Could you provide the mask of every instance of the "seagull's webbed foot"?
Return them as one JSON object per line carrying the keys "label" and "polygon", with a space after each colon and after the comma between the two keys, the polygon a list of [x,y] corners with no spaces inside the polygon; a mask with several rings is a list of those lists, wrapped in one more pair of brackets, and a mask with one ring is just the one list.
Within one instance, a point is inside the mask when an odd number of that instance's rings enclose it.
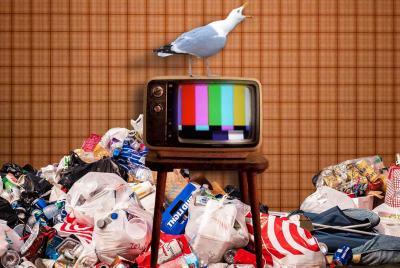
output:
{"label": "seagull's webbed foot", "polygon": [[189,71],[189,76],[192,77],[197,77],[201,75],[195,75],[190,72],[192,71]]}
{"label": "seagull's webbed foot", "polygon": [[219,76],[221,75],[216,75],[212,74],[209,72],[208,71],[207,76]]}

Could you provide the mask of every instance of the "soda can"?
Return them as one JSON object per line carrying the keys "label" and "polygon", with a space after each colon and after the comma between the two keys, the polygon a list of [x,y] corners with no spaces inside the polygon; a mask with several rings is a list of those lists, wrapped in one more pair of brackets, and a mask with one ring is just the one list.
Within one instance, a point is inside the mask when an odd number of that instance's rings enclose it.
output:
{"label": "soda can", "polygon": [[19,219],[25,219],[26,215],[26,209],[16,204],[13,204],[12,207],[16,212],[17,215]]}
{"label": "soda can", "polygon": [[35,200],[32,203],[36,209],[43,210],[43,207],[44,209],[47,205],[45,201],[43,200],[45,199],[39,198]]}
{"label": "soda can", "polygon": [[352,259],[353,255],[352,251],[350,247],[346,245],[342,245],[334,254],[333,261],[332,263],[338,266],[347,266],[348,262]]}
{"label": "soda can", "polygon": [[319,247],[321,251],[324,255],[327,255],[328,251],[328,248],[326,244],[324,243],[318,243]]}
{"label": "soda can", "polygon": [[95,268],[110,268],[110,266],[108,264],[104,263],[100,263],[96,265]]}

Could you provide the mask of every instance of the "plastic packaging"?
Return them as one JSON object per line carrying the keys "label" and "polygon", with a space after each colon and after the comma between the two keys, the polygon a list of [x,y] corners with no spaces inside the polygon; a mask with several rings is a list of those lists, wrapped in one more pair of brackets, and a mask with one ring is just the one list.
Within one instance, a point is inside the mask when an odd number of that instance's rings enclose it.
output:
{"label": "plastic packaging", "polygon": [[237,212],[236,206],[232,204],[224,204],[225,198],[224,198],[219,201],[212,200],[208,201],[206,207],[197,235],[194,239],[192,246],[195,252],[200,251],[200,250],[210,255],[210,262],[217,262],[221,260],[225,252],[230,249],[231,243],[230,243],[232,235],[234,231],[233,228]]}
{"label": "plastic packaging", "polygon": [[54,204],[47,206],[43,209],[44,216],[45,216],[47,220],[49,220],[56,216],[62,208],[64,206],[60,203],[55,203],[57,204]]}
{"label": "plastic packaging", "polygon": [[190,253],[192,254],[186,254],[184,255],[180,258],[173,260],[159,266],[161,267],[158,268],[190,268],[188,267],[195,268],[199,268],[199,261],[197,257],[194,253]]}
{"label": "plastic packaging", "polygon": [[345,194],[326,186],[318,187],[314,193],[307,197],[299,208],[305,212],[321,213],[333,207],[338,206],[340,209],[345,210],[343,209],[357,208],[352,199]]}
{"label": "plastic packaging", "polygon": [[85,226],[94,227],[94,217],[97,212],[109,212],[116,203],[132,200],[140,207],[142,207],[138,198],[129,185],[122,178],[115,174],[109,173],[90,172],[84,176],[73,185],[67,195],[65,208],[68,214],[72,217],[76,218],[77,223]]}
{"label": "plastic packaging", "polygon": [[8,226],[7,226],[5,221],[0,221],[0,241],[5,241],[7,245],[7,249],[13,250],[17,252],[20,252],[22,245],[23,247],[24,242],[20,240],[20,236],[12,229]]}
{"label": "plastic packaging", "polygon": [[135,120],[131,119],[131,124],[134,129],[138,132],[139,132],[140,136],[141,137],[138,137],[142,139],[143,135],[143,114],[140,114],[138,118]]}
{"label": "plastic packaging", "polygon": [[144,181],[146,182],[134,184],[130,183],[129,185],[131,186],[133,191],[137,194],[139,198],[142,198],[151,193],[154,191],[153,188],[152,184],[148,181]]}
{"label": "plastic packaging", "polygon": [[[118,128],[113,128],[107,131],[100,141],[100,145],[105,149],[110,149],[111,143],[113,138],[122,142],[124,141],[128,134],[129,130],[125,128],[121,128],[117,127]],[[109,153],[108,153],[109,155],[111,154]]]}
{"label": "plastic packaging", "polygon": [[143,182],[148,181],[152,183],[154,183],[153,175],[151,170],[149,168],[145,167],[138,166],[130,170],[128,173],[129,174],[135,177],[133,178],[137,180]]}
{"label": "plastic packaging", "polygon": [[[117,204],[113,208],[112,213],[116,213],[117,217],[110,222],[106,228],[101,229],[97,226],[95,226],[93,234],[93,241],[99,258],[103,263],[111,264],[117,255],[132,261],[140,254],[146,250],[150,243],[151,239],[152,225],[153,217],[151,213],[147,212],[138,206],[133,202],[125,202]],[[110,215],[110,211],[106,212],[99,212],[95,214],[95,221],[106,218]]]}

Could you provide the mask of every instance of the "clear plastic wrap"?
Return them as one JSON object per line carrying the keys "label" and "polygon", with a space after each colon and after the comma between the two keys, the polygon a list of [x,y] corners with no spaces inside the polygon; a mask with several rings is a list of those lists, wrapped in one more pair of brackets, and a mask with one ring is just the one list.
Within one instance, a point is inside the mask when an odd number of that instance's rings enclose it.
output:
{"label": "clear plastic wrap", "polygon": [[342,192],[349,194],[365,191],[369,182],[376,182],[380,177],[381,173],[378,171],[385,167],[379,155],[370,157],[348,160],[333,166],[330,166],[321,170],[314,178],[316,188],[323,186],[328,186]]}
{"label": "clear plastic wrap", "polygon": [[133,200],[134,203],[141,207],[140,201],[138,197],[131,188],[127,182],[117,175],[110,173],[90,172],[74,183],[67,195],[66,202],[66,210],[71,216],[76,218],[76,222],[85,226],[94,227],[94,218],[95,212],[110,212],[114,205],[120,202],[125,202]]}

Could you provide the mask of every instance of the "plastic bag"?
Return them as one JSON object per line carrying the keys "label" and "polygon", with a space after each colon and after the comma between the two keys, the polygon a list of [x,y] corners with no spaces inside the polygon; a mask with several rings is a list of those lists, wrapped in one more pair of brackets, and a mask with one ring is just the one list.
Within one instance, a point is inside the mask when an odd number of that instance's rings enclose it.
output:
{"label": "plastic bag", "polygon": [[[234,225],[230,243],[229,248],[243,248],[248,244],[249,240],[245,217],[250,211],[251,209],[249,205],[245,204],[238,200],[233,200],[228,202],[236,206],[237,212]],[[199,229],[200,225],[202,221],[206,206],[194,205],[193,198],[189,203],[189,219],[185,229],[185,233],[191,240],[195,237]]]}
{"label": "plastic bag", "polygon": [[50,196],[49,198],[49,202],[52,203],[57,201],[66,199],[66,194],[65,192],[61,190],[61,185],[57,184],[54,184],[52,189],[51,190]]}
{"label": "plastic bag", "polygon": [[84,176],[73,185],[67,195],[66,202],[66,210],[72,217],[76,218],[76,222],[81,225],[92,227],[94,226],[94,217],[97,212],[107,212],[111,210],[114,205],[120,202],[126,202],[132,199],[134,203],[141,207],[139,199],[128,184],[120,177],[116,174],[106,173],[90,172]]}
{"label": "plastic bag", "polygon": [[71,167],[62,170],[60,174],[60,179],[58,183],[68,189],[72,187],[74,183],[90,172],[114,173],[119,176],[126,181],[128,180],[128,176],[125,170],[117,163],[111,158],[105,158],[95,162],[88,164],[85,163],[83,166],[79,166]]}
{"label": "plastic bag", "polygon": [[225,198],[218,201],[214,200],[208,200],[205,211],[196,237],[194,238],[192,246],[195,252],[202,251],[211,256],[208,262],[219,262],[222,258],[224,253],[230,248],[232,235],[234,231],[233,229],[237,211],[235,204],[224,204]]}
{"label": "plastic bag", "polygon": [[[2,197],[0,197],[0,220],[6,221],[8,226],[13,227],[18,224],[18,217],[15,210],[14,210],[9,202],[9,201]],[[5,191],[4,191],[3,194],[7,192]]]}
{"label": "plastic bag", "polygon": [[378,233],[388,235],[400,237],[400,208],[394,208],[384,203],[374,209],[373,212],[377,213],[380,217],[380,223],[375,228],[380,232]]}
{"label": "plastic bag", "polygon": [[312,181],[315,187],[317,188],[321,186],[328,186],[337,190],[348,193],[353,193],[357,191],[354,186],[359,185],[358,180],[361,179],[364,181],[363,184],[366,184],[364,188],[365,188],[369,181],[373,182],[379,178],[378,170],[384,168],[382,160],[379,156],[373,156],[371,157],[361,158],[357,159],[349,160],[343,162],[323,169],[317,174],[313,177]]}
{"label": "plastic bag", "polygon": [[[20,238],[18,234],[12,229],[7,225],[5,221],[0,220],[0,245],[5,244],[7,245],[5,249],[9,249],[14,250],[19,253],[24,243],[23,241],[20,241]],[[0,250],[5,248],[0,247]],[[0,251],[0,255],[1,256],[2,255]],[[6,243],[3,242],[5,241]]]}
{"label": "plastic bag", "polygon": [[[123,141],[125,140],[129,131],[129,130],[125,128],[121,128],[117,127],[118,128],[113,128],[107,131],[107,132],[102,138],[100,142],[100,144],[103,148],[108,149],[110,148],[110,142],[111,142],[113,138]],[[113,155],[111,154],[107,153],[110,155]]]}
{"label": "plastic bag", "polygon": [[105,228],[101,229],[96,224],[93,235],[93,242],[100,261],[110,265],[117,255],[121,256],[129,260],[134,260],[136,257],[147,249],[151,241],[152,225],[153,218],[152,214],[142,209],[131,201],[127,203],[120,203],[114,206],[112,211],[96,213],[94,221],[96,222],[108,217],[112,213],[116,213],[118,217],[112,220]]}
{"label": "plastic bag", "polygon": [[139,132],[139,133],[141,137],[139,138],[143,138],[143,114],[140,114],[138,118],[135,120],[131,119],[131,124],[134,129]]}
{"label": "plastic bag", "polygon": [[301,205],[299,209],[305,212],[321,213],[333,207],[338,206],[341,210],[352,208],[357,208],[352,199],[345,194],[326,186],[318,187],[314,193],[307,197]]}
{"label": "plastic bag", "polygon": [[79,239],[83,248],[82,252],[76,262],[74,266],[75,267],[94,267],[98,260],[97,255],[95,252],[93,244],[89,244],[86,240],[79,236],[77,236]]}

